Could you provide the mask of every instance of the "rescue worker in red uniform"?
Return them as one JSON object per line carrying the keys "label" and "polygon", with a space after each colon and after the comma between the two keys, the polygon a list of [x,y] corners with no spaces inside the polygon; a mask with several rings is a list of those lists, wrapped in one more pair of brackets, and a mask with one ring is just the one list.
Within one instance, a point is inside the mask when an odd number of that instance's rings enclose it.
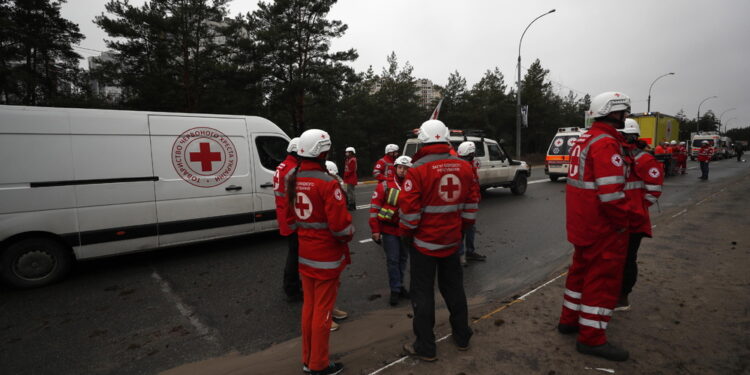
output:
{"label": "rescue worker in red uniform", "polygon": [[288,251],[285,265],[283,281],[283,289],[288,301],[292,302],[301,300],[302,294],[302,288],[299,275],[298,266],[298,238],[294,225],[290,226],[287,222],[288,199],[286,196],[286,177],[297,168],[297,149],[299,138],[293,138],[289,143],[287,149],[287,156],[285,160],[277,166],[273,179],[277,219],[280,235],[287,237],[288,243]]}
{"label": "rescue worker in red uniform", "polygon": [[565,287],[563,307],[558,326],[559,332],[566,334],[578,332],[576,348],[580,353],[598,356],[611,360],[624,361],[630,356],[627,351],[609,342],[606,336],[606,329],[620,294],[624,264],[627,256],[629,203],[624,191],[625,181],[625,164],[621,145],[624,139],[617,130],[623,128],[625,120],[630,112],[630,98],[624,94],[616,92],[607,92],[597,96],[592,100],[589,115],[595,119],[589,131],[576,140],[570,153],[570,163],[566,191],[566,222],[568,239],[575,248]]}
{"label": "rescue worker in red uniform", "polygon": [[348,209],[353,212],[356,208],[355,188],[358,183],[357,174],[357,164],[356,151],[354,147],[347,147],[345,153],[346,153],[343,180],[346,186]]}
{"label": "rescue worker in red uniform", "polygon": [[[486,261],[486,256],[476,252],[475,243],[476,224],[474,224],[465,231],[459,250],[460,259],[462,265],[466,266],[468,260],[475,261]],[[475,143],[471,141],[465,141],[460,144],[457,151],[457,155],[462,159],[470,163],[474,176],[476,186],[477,185],[476,189],[479,190],[479,175],[478,177],[479,160],[475,159],[476,147]]]}
{"label": "rescue worker in red uniform", "polygon": [[643,237],[652,237],[652,231],[649,211],[649,207],[656,203],[661,194],[664,175],[661,165],[652,155],[639,147],[637,141],[640,135],[639,123],[632,119],[627,119],[622,133],[625,138],[624,148],[626,162],[629,167],[624,190],[628,198],[630,206],[628,252],[624,269],[622,287],[619,299],[615,311],[623,311],[631,309],[628,297],[637,279],[637,254]]}
{"label": "rescue worker in red uniform", "polygon": [[346,199],[337,179],[326,173],[325,164],[326,155],[332,144],[327,132],[316,129],[309,129],[300,136],[298,151],[300,161],[298,169],[288,180],[288,221],[290,225],[296,224],[299,240],[299,271],[301,275],[304,297],[301,317],[302,335],[302,353],[303,371],[316,375],[338,374],[342,371],[343,365],[329,360],[329,339],[333,308],[336,300],[340,274],[350,261],[348,244],[354,233],[351,216],[346,207]]}
{"label": "rescue worker in red uniform", "polygon": [[439,290],[449,310],[453,341],[459,350],[468,350],[472,332],[468,324],[468,312],[463,283],[463,272],[457,251],[464,231],[474,224],[478,208],[479,193],[470,164],[462,159],[450,155],[449,130],[440,120],[428,120],[420,126],[418,138],[425,145],[413,156],[413,166],[407,172],[399,207],[401,241],[410,248],[411,301],[414,313],[413,328],[416,338],[415,342],[405,344],[403,348],[407,354],[426,361],[437,360],[435,338],[433,330],[435,321],[434,285],[436,275]]}
{"label": "rescue worker in red uniform", "polygon": [[704,140],[701,145],[701,147],[698,152],[698,160],[700,163],[700,167],[702,175],[698,178],[706,181],[708,179],[709,171],[709,164],[712,159],[714,152],[713,147],[710,146],[709,142]]}
{"label": "rescue worker in red uniform", "polygon": [[679,150],[677,162],[677,168],[679,173],[682,174],[686,174],[686,164],[688,156],[686,145],[686,142],[682,141],[679,144]]}
{"label": "rescue worker in red uniform", "polygon": [[398,155],[399,147],[394,144],[388,144],[385,148],[385,154],[382,158],[377,161],[373,170],[373,176],[376,180],[380,181],[384,181],[391,178],[395,175],[395,169],[394,165],[395,159]]}
{"label": "rescue worker in red uniform", "polygon": [[398,228],[399,223],[398,208],[399,198],[403,189],[403,184],[407,171],[412,165],[410,156],[400,156],[395,160],[396,172],[394,178],[378,183],[371,199],[369,224],[371,229],[373,242],[383,245],[386,255],[388,278],[391,292],[389,302],[390,306],[396,306],[400,298],[409,299],[409,294],[403,283],[410,249],[400,243]]}

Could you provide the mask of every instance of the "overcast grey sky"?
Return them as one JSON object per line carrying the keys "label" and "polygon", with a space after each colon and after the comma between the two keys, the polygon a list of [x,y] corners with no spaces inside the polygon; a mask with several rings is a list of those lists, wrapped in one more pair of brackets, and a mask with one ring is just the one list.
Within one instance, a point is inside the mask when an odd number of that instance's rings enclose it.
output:
{"label": "overcast grey sky", "polygon": [[[701,114],[712,109],[718,117],[724,111],[723,122],[731,128],[750,125],[750,79],[747,67],[750,60],[750,0],[683,1],[671,0],[633,0],[626,2],[594,0],[548,0],[526,1],[474,0],[452,1],[430,0],[341,0],[333,7],[329,18],[341,20],[349,26],[346,36],[333,42],[334,50],[356,48],[360,57],[352,66],[359,72],[371,66],[379,73],[390,51],[395,51],[401,63],[408,61],[414,68],[414,75],[444,86],[451,71],[458,70],[471,87],[489,69],[499,66],[508,85],[515,85],[517,55],[519,39],[524,29],[535,17],[555,8],[556,12],[537,20],[525,35],[521,51],[523,71],[538,57],[549,73],[556,91],[564,95],[571,89],[580,96],[614,90],[631,95],[635,112],[646,111],[649,84],[660,75],[673,71],[677,74],[662,78],[653,86],[651,110],[674,115],[682,108],[690,118],[696,116],[700,102],[707,97],[717,95],[702,105]],[[86,37],[80,46],[103,51],[105,34],[92,23],[93,17],[104,11],[105,0],[70,0],[62,9],[63,16],[78,24]],[[257,9],[257,0],[235,0],[229,4],[232,15]],[[98,53],[78,49],[84,57]],[[145,0],[130,0],[136,5]]]}

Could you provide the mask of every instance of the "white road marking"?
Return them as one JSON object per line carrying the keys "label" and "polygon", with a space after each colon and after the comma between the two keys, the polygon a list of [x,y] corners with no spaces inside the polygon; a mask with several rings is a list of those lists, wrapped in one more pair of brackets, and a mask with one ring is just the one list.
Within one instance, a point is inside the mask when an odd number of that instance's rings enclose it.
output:
{"label": "white road marking", "polygon": [[550,280],[538,287],[518,298],[520,300],[524,300],[529,296],[542,288],[555,281],[566,274],[567,273],[564,273]]}
{"label": "white road marking", "polygon": [[158,283],[162,291],[171,302],[174,303],[181,315],[186,318],[201,336],[211,343],[218,345],[219,341],[213,329],[210,328],[203,324],[197,317],[194,311],[188,306],[181,301],[180,297],[175,294],[168,282],[161,277],[155,268],[152,267],[153,271],[151,275],[154,280]]}
{"label": "white road marking", "polygon": [[364,243],[371,242],[373,241],[371,238],[369,239],[360,240],[359,243]]}
{"label": "white road marking", "polygon": [[598,368],[584,367],[584,369],[589,370],[595,370],[609,373],[614,374],[615,372],[615,370],[613,369],[602,368]]}
{"label": "white road marking", "polygon": [[656,225],[652,225],[652,229],[656,227]]}
{"label": "white road marking", "polygon": [[695,204],[697,205],[695,206],[700,205],[709,199],[711,198],[709,197],[706,198]]}
{"label": "white road marking", "polygon": [[674,218],[683,214],[687,212],[687,209],[683,209],[683,210],[672,216],[672,218]]}
{"label": "white road marking", "polygon": [[541,180],[536,180],[530,181],[526,184],[533,184],[545,182],[550,182],[550,180],[548,179],[539,179]]}

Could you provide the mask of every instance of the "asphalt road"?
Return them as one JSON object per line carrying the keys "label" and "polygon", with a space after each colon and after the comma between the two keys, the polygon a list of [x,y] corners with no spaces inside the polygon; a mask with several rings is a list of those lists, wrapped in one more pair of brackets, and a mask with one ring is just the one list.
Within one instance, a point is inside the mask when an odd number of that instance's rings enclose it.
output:
{"label": "asphalt road", "polygon": [[[300,303],[286,303],[280,286],[286,253],[286,240],[275,234],[261,234],[158,251],[85,262],[78,265],[71,277],[62,283],[39,289],[22,291],[0,287],[0,374],[151,374],[183,364],[232,352],[251,353],[299,335]],[[572,248],[565,239],[564,214],[564,180],[554,183],[545,178],[540,167],[534,169],[526,195],[514,197],[508,189],[491,189],[483,195],[478,222],[477,249],[488,257],[486,262],[472,263],[465,271],[466,292],[470,299],[504,299],[546,280],[567,265]],[[388,290],[384,254],[379,246],[369,240],[368,211],[359,208],[353,215],[358,232],[351,244],[353,263],[343,274],[338,305],[356,319],[371,311],[387,308]],[[653,208],[652,215],[679,215],[683,206],[701,197],[713,181],[731,179],[750,170],[749,163],[738,163],[731,159],[711,164],[711,180],[704,182],[697,180],[697,163],[688,161],[689,175],[667,178],[660,206]],[[375,185],[362,185],[356,189],[358,205],[367,204]]]}

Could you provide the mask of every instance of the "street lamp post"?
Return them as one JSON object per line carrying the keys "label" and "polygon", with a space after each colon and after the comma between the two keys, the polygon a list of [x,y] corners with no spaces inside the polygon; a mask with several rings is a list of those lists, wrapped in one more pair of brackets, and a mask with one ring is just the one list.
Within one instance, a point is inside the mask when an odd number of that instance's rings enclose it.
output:
{"label": "street lamp post", "polygon": [[728,119],[726,124],[724,125],[724,129],[723,133],[726,134],[726,130],[729,124],[732,120],[736,120],[738,118],[734,117],[729,119]]}
{"label": "street lamp post", "polygon": [[737,109],[735,108],[731,108],[724,111],[720,114],[719,122],[720,126],[720,131],[721,129],[721,125],[723,124],[722,119],[725,113],[729,112]]}
{"label": "street lamp post", "polygon": [[700,104],[699,104],[697,116],[697,127],[696,131],[699,131],[700,129],[700,109],[703,103],[708,100],[714,98],[719,98],[716,96],[711,96],[702,100]]}
{"label": "street lamp post", "polygon": [[665,74],[656,78],[651,84],[649,89],[648,100],[647,109],[647,113],[650,113],[651,95],[651,91],[653,86],[656,82],[657,81],[662,78],[669,75],[673,75],[675,74],[674,72],[670,72],[670,73]]}
{"label": "street lamp post", "polygon": [[540,18],[544,16],[552,13],[557,10],[553,9],[537,17],[533,20],[528,25],[524,31],[519,41],[517,66],[518,66],[517,94],[516,123],[516,159],[520,161],[521,147],[521,44],[524,36],[526,32],[533,23]]}

